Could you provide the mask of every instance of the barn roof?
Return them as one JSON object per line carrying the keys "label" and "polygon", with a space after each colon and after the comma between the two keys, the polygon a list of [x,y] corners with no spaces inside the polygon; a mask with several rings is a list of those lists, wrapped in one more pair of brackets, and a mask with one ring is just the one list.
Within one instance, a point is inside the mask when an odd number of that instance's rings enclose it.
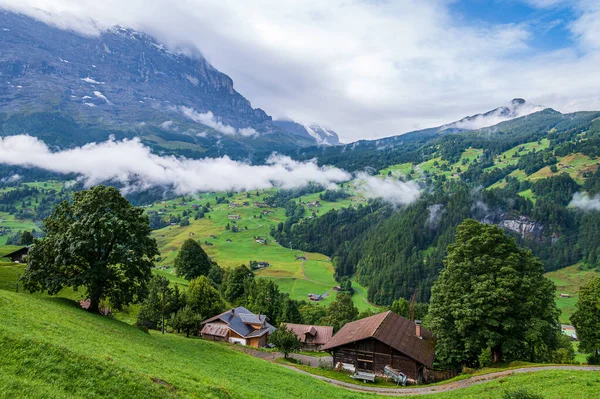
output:
{"label": "barn roof", "polygon": [[429,368],[433,366],[434,352],[433,336],[430,331],[422,327],[421,332],[422,339],[416,336],[416,327],[415,323],[391,311],[387,311],[376,315],[348,323],[342,327],[322,349],[327,350],[369,338],[373,338],[393,348],[415,360]]}
{"label": "barn roof", "polygon": [[307,334],[315,338],[309,342],[318,345],[323,345],[327,343],[332,338],[333,332],[333,327],[327,326],[316,326],[312,325],[296,324],[288,323],[286,325],[287,329],[293,331],[297,335],[299,339],[302,343],[306,342]]}

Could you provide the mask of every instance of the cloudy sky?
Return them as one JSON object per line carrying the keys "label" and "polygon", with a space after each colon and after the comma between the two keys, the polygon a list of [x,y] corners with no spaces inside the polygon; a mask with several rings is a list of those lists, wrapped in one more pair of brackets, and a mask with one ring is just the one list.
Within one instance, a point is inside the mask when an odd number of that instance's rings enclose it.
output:
{"label": "cloudy sky", "polygon": [[375,138],[438,125],[499,106],[516,97],[564,111],[600,109],[600,1],[594,0],[327,0],[238,0],[0,0],[0,7],[18,11],[61,26],[92,34],[105,27],[117,24],[146,31],[171,46],[193,46],[198,48],[213,65],[233,78],[237,89],[253,103],[275,117],[288,117],[305,122],[319,122],[336,130],[345,142],[361,138]]}

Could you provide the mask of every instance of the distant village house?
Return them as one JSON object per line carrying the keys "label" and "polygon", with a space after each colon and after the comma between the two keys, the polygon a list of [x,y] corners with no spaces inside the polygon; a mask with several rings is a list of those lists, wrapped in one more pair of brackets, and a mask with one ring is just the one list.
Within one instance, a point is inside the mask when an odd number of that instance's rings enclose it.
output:
{"label": "distant village house", "polygon": [[231,220],[239,220],[241,219],[240,215],[235,214],[233,215],[228,215],[228,219]]}
{"label": "distant village house", "polygon": [[202,328],[201,333],[203,338],[214,341],[219,341],[232,343],[255,347],[263,347],[267,345],[269,336],[275,331],[275,327],[269,324],[265,315],[257,315],[242,307],[237,307],[201,322]]}
{"label": "distant village house", "polygon": [[301,349],[308,351],[318,351],[333,337],[333,327],[329,326],[319,326],[290,323],[286,325],[287,329],[292,331],[298,338],[301,344]]}

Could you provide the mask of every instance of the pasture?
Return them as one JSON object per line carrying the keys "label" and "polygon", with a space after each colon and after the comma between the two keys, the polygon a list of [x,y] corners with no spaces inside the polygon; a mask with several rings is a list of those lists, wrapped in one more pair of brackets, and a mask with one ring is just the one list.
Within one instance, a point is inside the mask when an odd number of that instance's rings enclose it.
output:
{"label": "pasture", "polygon": [[[561,311],[560,321],[564,324],[571,324],[570,318],[575,309],[575,305],[578,299],[578,292],[580,287],[595,277],[600,276],[600,270],[596,269],[588,269],[579,263],[568,267],[547,273],[544,275],[556,284],[556,302],[557,306]],[[561,298],[560,294],[569,294],[570,298]]]}
{"label": "pasture", "polygon": [[[3,360],[0,364],[0,398],[20,397],[54,399],[69,397],[88,398],[245,398],[354,398],[375,397],[371,394],[353,392],[324,382],[265,360],[255,358],[229,345],[154,331],[147,333],[115,319],[87,313],[71,301],[59,298],[36,297],[0,290],[0,345],[3,349]],[[600,379],[597,373],[591,372],[553,370],[507,376],[481,384],[444,393],[434,393],[425,397],[433,399],[477,398],[500,399],[507,390],[525,388],[546,398],[566,398],[581,399],[594,397],[600,389]]]}

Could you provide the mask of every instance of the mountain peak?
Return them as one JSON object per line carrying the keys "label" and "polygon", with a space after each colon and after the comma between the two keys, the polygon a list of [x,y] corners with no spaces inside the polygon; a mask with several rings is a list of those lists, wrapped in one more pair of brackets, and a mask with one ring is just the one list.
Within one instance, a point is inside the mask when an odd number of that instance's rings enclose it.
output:
{"label": "mountain peak", "polygon": [[309,123],[311,124],[297,122],[287,118],[282,118],[282,119],[274,121],[274,124],[289,133],[306,138],[312,139],[319,145],[336,145],[340,144],[338,134],[331,129],[322,125],[314,123]]}
{"label": "mountain peak", "polygon": [[544,107],[526,102],[523,98],[513,98],[510,102],[504,105],[486,112],[465,117],[457,121],[442,126],[441,130],[455,129],[464,130],[474,130],[495,125],[502,122],[543,110]]}

